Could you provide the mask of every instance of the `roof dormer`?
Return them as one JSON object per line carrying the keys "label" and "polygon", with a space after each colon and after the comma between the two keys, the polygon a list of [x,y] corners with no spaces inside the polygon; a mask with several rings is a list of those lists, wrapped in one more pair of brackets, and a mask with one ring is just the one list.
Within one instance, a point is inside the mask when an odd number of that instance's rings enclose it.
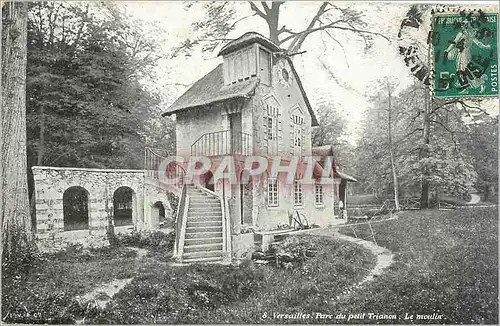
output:
{"label": "roof dormer", "polygon": [[271,76],[272,58],[272,52],[282,51],[279,47],[271,41],[260,34],[253,32],[249,32],[225,45],[218,54],[223,56],[223,65],[224,85],[229,85],[254,78],[259,77],[262,84],[271,86],[272,80]]}

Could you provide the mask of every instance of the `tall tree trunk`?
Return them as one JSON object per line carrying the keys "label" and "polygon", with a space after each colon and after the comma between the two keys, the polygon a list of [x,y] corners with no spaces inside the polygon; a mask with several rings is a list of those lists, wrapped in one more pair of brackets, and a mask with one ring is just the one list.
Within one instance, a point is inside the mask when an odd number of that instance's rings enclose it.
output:
{"label": "tall tree trunk", "polygon": [[[430,140],[430,109],[431,103],[430,94],[428,89],[424,84],[425,91],[424,98],[425,102],[424,106],[423,123],[423,143],[419,151],[419,158],[420,162],[425,161],[428,157],[429,146]],[[429,171],[427,166],[427,162],[421,166],[421,189],[420,204],[420,208],[429,208]],[[430,62],[431,48],[429,43],[428,48],[428,66],[430,66]]]}
{"label": "tall tree trunk", "polygon": [[279,22],[279,8],[281,4],[280,2],[273,2],[270,9],[268,9],[267,14],[267,19],[266,19],[268,26],[269,30],[270,40],[277,44],[279,44],[278,26]]}
{"label": "tall tree trunk", "polygon": [[394,198],[396,212],[400,210],[399,199],[399,192],[398,181],[395,163],[394,157],[392,137],[392,120],[391,93],[390,84],[387,85],[388,89],[388,143],[390,156],[391,166],[393,176],[393,180]]}
{"label": "tall tree trunk", "polygon": [[38,147],[37,164],[39,166],[43,165],[43,163],[45,152],[45,114],[44,105],[40,105],[40,128],[39,143]]}
{"label": "tall tree trunk", "polygon": [[1,145],[0,170],[1,175],[0,198],[0,204],[2,224],[2,254],[3,262],[9,262],[13,258],[20,259],[29,258],[34,247],[29,205],[27,178],[26,127],[26,74],[27,52],[27,18],[28,2],[4,2],[2,9],[2,26],[1,59],[2,69],[1,90],[2,106],[0,112],[1,127],[0,131]]}

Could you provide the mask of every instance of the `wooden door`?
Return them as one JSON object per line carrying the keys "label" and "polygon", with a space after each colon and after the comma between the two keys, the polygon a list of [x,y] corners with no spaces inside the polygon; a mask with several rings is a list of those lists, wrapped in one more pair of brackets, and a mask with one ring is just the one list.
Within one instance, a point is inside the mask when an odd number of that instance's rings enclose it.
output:
{"label": "wooden door", "polygon": [[230,115],[230,119],[231,141],[231,153],[236,154],[242,154],[242,117],[241,113],[235,113]]}
{"label": "wooden door", "polygon": [[249,171],[242,171],[240,178],[240,210],[241,224],[248,225],[253,225],[252,209],[253,211],[253,184],[252,179],[248,172]]}

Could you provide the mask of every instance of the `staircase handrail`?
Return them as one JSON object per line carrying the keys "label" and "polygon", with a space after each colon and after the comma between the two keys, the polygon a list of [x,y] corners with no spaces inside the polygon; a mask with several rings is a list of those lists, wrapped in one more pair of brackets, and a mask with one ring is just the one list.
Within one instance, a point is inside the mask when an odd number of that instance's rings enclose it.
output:
{"label": "staircase handrail", "polygon": [[215,132],[211,132],[205,133],[200,136],[195,140],[191,146],[191,147],[195,144],[201,139],[207,135],[212,134],[219,133],[230,132],[230,129],[226,129],[226,130],[217,131]]}
{"label": "staircase handrail", "polygon": [[188,210],[186,209],[187,191],[187,186],[183,185],[181,193],[179,199],[179,203],[177,208],[176,219],[176,240],[174,246],[174,254],[175,256],[180,258],[179,254],[180,250],[180,243],[183,223],[184,216],[184,212]]}
{"label": "staircase handrail", "polygon": [[155,148],[147,146],[146,145],[145,150],[149,150],[154,154],[161,157],[167,157],[163,155],[157,153],[156,151],[163,151],[167,152],[167,150],[159,148]]}
{"label": "staircase handrail", "polygon": [[179,257],[182,262],[182,260],[184,249],[185,237],[187,225],[187,215],[188,211],[189,203],[190,200],[188,195],[186,193],[186,203],[185,208],[183,214],[182,224],[181,231],[179,239]]}
{"label": "staircase handrail", "polygon": [[[145,163],[144,161],[145,176],[155,180],[159,180],[158,168],[161,166],[162,161],[169,157],[161,155],[156,152],[162,149],[156,149],[149,147],[145,147]],[[175,172],[176,176],[180,179],[178,183],[170,183],[176,188],[182,188],[186,174],[186,170],[182,164],[176,161],[169,161],[169,165],[172,164],[177,169]],[[153,165],[157,164],[153,169]]]}
{"label": "staircase handrail", "polygon": [[232,240],[231,238],[229,212],[228,199],[223,196],[221,196],[224,206],[222,207],[224,220],[223,223],[225,225],[225,229],[223,229],[225,236],[225,242],[224,240],[226,252],[229,256],[229,260],[231,258]]}

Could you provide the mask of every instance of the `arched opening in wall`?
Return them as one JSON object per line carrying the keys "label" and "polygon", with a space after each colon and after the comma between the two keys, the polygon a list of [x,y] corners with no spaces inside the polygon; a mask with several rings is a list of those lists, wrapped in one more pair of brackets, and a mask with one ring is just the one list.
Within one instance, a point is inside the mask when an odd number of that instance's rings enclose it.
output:
{"label": "arched opening in wall", "polygon": [[77,230],[89,229],[89,196],[88,192],[84,187],[74,186],[67,189],[63,194],[63,213],[64,231]]}
{"label": "arched opening in wall", "polygon": [[153,229],[156,229],[165,227],[165,208],[162,202],[161,201],[157,201],[152,205],[151,212],[151,218]]}
{"label": "arched opening in wall", "polygon": [[253,225],[253,218],[252,214],[253,206],[253,180],[251,175],[248,170],[242,170],[240,177],[240,209],[241,225]]}
{"label": "arched opening in wall", "polygon": [[215,186],[213,182],[213,175],[211,171],[207,171],[207,172],[201,175],[200,177],[201,185],[206,188],[212,191],[215,191]]}
{"label": "arched opening in wall", "polygon": [[113,207],[114,211],[113,215],[114,221],[114,225],[116,226],[133,225],[133,217],[135,213],[136,200],[135,193],[130,187],[122,186],[117,189],[114,193],[113,198]]}

